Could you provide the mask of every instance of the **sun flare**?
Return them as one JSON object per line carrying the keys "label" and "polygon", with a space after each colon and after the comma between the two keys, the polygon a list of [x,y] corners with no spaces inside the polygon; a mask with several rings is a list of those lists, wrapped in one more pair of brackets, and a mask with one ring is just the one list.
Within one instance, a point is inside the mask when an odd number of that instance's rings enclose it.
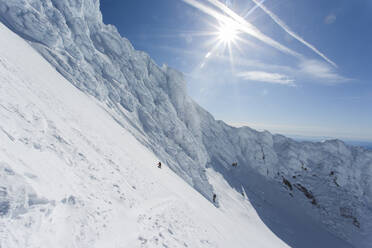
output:
{"label": "sun flare", "polygon": [[228,43],[234,42],[237,39],[238,35],[238,28],[236,24],[234,23],[224,23],[220,25],[218,32],[218,36],[219,40],[223,42]]}

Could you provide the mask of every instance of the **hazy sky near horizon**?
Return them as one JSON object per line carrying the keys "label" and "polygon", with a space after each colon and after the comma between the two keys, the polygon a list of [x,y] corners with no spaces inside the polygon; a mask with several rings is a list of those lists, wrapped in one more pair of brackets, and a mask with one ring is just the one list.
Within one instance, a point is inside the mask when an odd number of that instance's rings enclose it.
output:
{"label": "hazy sky near horizon", "polygon": [[[257,129],[265,129],[275,133],[372,140],[372,1],[362,0],[265,0],[229,0],[225,1],[209,0],[132,0],[128,1],[116,0],[101,0],[101,8],[105,24],[115,24],[122,36],[129,39],[135,48],[147,52],[159,65],[166,64],[183,72],[187,81],[189,93],[197,102],[219,119],[234,125],[247,125]],[[239,24],[233,34],[238,37],[231,43],[221,41],[221,26],[226,17]],[[263,7],[257,7],[256,3],[263,3]]]}

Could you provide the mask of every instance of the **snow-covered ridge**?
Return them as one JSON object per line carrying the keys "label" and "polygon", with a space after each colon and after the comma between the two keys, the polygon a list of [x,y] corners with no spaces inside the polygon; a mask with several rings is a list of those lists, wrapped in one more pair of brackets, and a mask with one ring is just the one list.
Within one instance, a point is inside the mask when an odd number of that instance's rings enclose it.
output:
{"label": "snow-covered ridge", "polygon": [[[95,97],[111,109],[112,117],[120,123],[131,123],[130,127],[124,125],[144,144],[153,151],[178,174],[207,198],[211,199],[213,188],[206,177],[206,168],[210,167],[222,174],[232,187],[239,191],[245,188],[247,192],[261,190],[264,194],[262,198],[281,209],[287,208],[286,201],[298,206],[299,211],[312,217],[336,235],[359,247],[368,247],[372,240],[372,151],[348,146],[337,140],[319,143],[297,142],[280,135],[272,135],[267,132],[258,132],[249,128],[235,128],[215,119],[186,95],[185,83],[181,73],[165,66],[159,67],[144,53],[133,48],[129,41],[119,35],[115,27],[103,24],[98,0],[0,0],[0,20],[16,33],[30,42],[64,77],[81,90]],[[230,166],[236,160],[239,166],[235,169]]]}

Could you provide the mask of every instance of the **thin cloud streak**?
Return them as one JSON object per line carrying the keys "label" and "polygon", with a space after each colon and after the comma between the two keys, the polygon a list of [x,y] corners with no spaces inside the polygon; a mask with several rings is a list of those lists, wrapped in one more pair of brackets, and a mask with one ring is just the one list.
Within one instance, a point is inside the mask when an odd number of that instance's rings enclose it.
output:
{"label": "thin cloud streak", "polygon": [[264,12],[270,16],[272,20],[276,23],[283,29],[291,36],[296,39],[309,48],[321,57],[326,61],[333,66],[337,68],[337,64],[328,58],[316,48],[311,44],[306,41],[301,37],[294,32],[277,16],[269,10],[261,3],[260,3],[256,0],[252,0],[255,4],[261,8]]}
{"label": "thin cloud streak", "polygon": [[299,66],[302,73],[309,75],[315,78],[317,78],[323,80],[328,83],[332,84],[341,83],[347,82],[352,80],[353,79],[346,78],[338,74],[332,69],[335,69],[323,61],[315,60],[305,60],[301,62]]}
{"label": "thin cloud streak", "polygon": [[263,71],[245,71],[247,72],[242,72],[237,75],[237,76],[247,80],[253,81],[257,81],[261,82],[278,84],[290,86],[295,86],[294,80],[285,75],[277,73],[271,73]]}
{"label": "thin cloud streak", "polygon": [[[258,8],[260,7],[257,5],[256,5],[248,11],[244,16],[243,14],[243,18],[246,18],[251,14]],[[262,4],[267,0],[263,0],[259,3]]]}

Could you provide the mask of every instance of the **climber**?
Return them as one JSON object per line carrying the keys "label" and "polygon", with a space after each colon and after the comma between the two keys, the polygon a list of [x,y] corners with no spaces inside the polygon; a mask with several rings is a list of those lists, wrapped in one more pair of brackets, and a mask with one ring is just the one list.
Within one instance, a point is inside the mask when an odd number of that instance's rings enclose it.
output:
{"label": "climber", "polygon": [[232,163],[233,168],[234,167],[237,167],[238,163],[237,165],[237,162],[236,162]]}
{"label": "climber", "polygon": [[158,168],[161,168],[161,164],[162,165],[160,161],[158,163]]}
{"label": "climber", "polygon": [[216,194],[213,194],[213,201],[215,204],[216,200],[216,196],[217,198]]}

